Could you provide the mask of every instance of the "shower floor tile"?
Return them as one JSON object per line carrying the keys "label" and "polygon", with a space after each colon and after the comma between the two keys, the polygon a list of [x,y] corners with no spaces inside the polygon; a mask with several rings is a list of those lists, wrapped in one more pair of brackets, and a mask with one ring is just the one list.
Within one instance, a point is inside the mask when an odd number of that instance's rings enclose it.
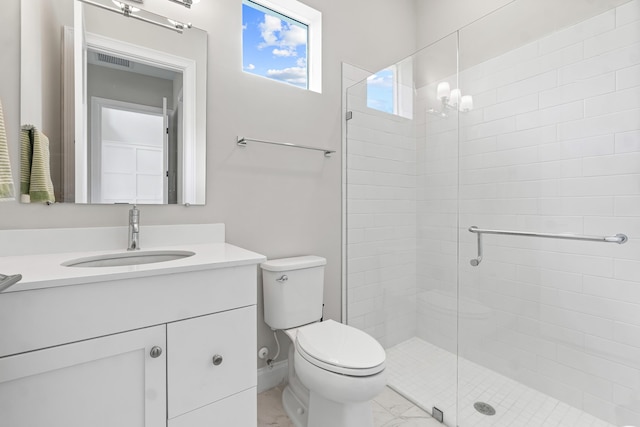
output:
{"label": "shower floor tile", "polygon": [[[455,354],[446,351],[419,338],[414,337],[387,350],[387,369],[389,386],[420,407],[430,412],[434,406],[443,411],[445,424],[451,427],[527,427],[614,427],[615,426],[497,373],[467,360],[461,359],[458,367]],[[475,410],[473,404],[478,401],[490,404],[497,412],[492,416],[484,415]],[[456,396],[459,391],[460,411],[456,414]],[[459,369],[460,375],[460,389],[456,390],[456,379]]]}

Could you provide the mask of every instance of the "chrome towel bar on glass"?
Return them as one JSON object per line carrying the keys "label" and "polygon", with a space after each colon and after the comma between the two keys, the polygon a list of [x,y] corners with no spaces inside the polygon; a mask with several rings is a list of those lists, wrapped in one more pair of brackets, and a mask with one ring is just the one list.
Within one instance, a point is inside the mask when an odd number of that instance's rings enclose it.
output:
{"label": "chrome towel bar on glass", "polygon": [[335,150],[329,150],[321,148],[312,147],[290,143],[277,142],[261,140],[253,139],[242,137],[237,137],[237,145],[241,147],[246,147],[247,142],[251,142],[268,144],[275,145],[285,146],[294,148],[298,148],[323,152],[326,157],[331,157],[331,155],[335,153]]}
{"label": "chrome towel bar on glass", "polygon": [[613,236],[598,236],[567,234],[545,233],[517,231],[485,229],[481,229],[476,226],[472,226],[467,230],[477,234],[478,254],[477,258],[471,260],[470,262],[472,266],[478,266],[482,260],[482,234],[492,234],[518,236],[533,237],[548,238],[568,240],[576,240],[623,244],[627,242],[628,238],[625,234],[617,234]]}

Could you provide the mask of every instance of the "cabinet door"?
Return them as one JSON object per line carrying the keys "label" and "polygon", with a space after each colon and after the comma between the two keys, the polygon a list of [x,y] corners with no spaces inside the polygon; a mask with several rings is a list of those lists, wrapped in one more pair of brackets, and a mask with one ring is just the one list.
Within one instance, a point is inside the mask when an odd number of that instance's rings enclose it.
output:
{"label": "cabinet door", "polygon": [[256,306],[248,307],[172,323],[167,326],[168,354],[168,415],[169,419],[212,403],[231,395],[256,386],[257,378],[257,371],[255,363],[256,343]]}
{"label": "cabinet door", "polygon": [[[0,359],[0,425],[14,427],[157,427],[166,426],[166,327],[163,325],[74,343],[7,357]],[[163,351],[157,358],[149,355],[154,346],[162,347]]]}

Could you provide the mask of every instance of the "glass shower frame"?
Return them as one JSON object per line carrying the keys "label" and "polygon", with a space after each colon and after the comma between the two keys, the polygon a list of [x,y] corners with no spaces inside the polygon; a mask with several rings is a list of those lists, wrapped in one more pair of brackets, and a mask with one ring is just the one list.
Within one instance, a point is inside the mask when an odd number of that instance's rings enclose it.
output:
{"label": "glass shower frame", "polygon": [[[640,425],[640,326],[640,259],[636,229],[640,231],[640,160],[639,44],[640,8],[638,1],[602,1],[600,10],[589,9],[587,2],[573,1],[577,6],[529,32],[519,16],[534,23],[551,14],[552,3],[518,0],[399,62],[399,69],[407,69],[401,90],[413,96],[412,118],[380,113],[366,108],[366,80],[348,88],[346,108],[353,113],[346,130],[346,322],[369,332],[387,348],[389,357],[405,356],[404,364],[389,364],[389,373],[410,380],[406,385],[389,384],[430,413],[434,407],[444,412],[444,421],[449,426],[550,425],[581,421],[582,425]],[[469,264],[477,255],[477,235],[468,231],[471,226],[532,232],[601,235],[629,234],[629,242],[622,245],[490,235],[484,238],[484,258],[478,267]],[[441,82],[472,96],[474,108],[463,113],[457,108],[439,98]],[[410,382],[424,373],[430,384],[430,394]],[[482,414],[484,402],[494,407],[495,415]],[[427,353],[410,355],[415,347]],[[479,53],[478,44],[492,46]]]}

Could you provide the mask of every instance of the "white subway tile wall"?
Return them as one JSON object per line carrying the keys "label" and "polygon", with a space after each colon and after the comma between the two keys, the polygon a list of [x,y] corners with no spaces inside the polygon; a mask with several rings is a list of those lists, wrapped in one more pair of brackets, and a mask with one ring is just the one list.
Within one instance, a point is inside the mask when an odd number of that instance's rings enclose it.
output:
{"label": "white subway tile wall", "polygon": [[394,345],[415,336],[416,327],[416,170],[415,127],[412,120],[367,108],[367,87],[366,80],[349,88],[347,96],[347,107],[353,114],[347,129],[346,165],[347,241],[346,253],[347,269],[347,315],[348,323],[369,333],[386,347]]}
{"label": "white subway tile wall", "polygon": [[[518,49],[520,56],[510,53],[460,72],[461,91],[474,95],[478,87],[487,103],[478,105],[474,113],[483,117],[482,121],[460,114],[460,147],[471,147],[460,151],[460,237],[459,292],[461,301],[471,301],[486,309],[482,320],[461,311],[459,321],[459,351],[460,355],[615,425],[640,425],[640,233],[640,35],[640,2],[634,1]],[[472,267],[468,261],[476,256],[476,236],[466,230],[470,225],[491,228],[598,235],[628,234],[631,240],[624,245],[549,240],[518,237],[484,236],[484,259],[479,267]],[[431,145],[429,132],[424,142]]]}
{"label": "white subway tile wall", "polygon": [[[389,348],[414,336],[492,370],[615,425],[640,425],[640,170],[640,0],[636,0],[461,72],[457,78],[463,95],[473,95],[475,109],[467,114],[451,112],[446,120],[426,113],[426,109],[439,107],[434,101],[437,82],[417,89],[414,110],[421,113],[410,120],[366,109],[366,84],[349,90],[348,107],[355,113],[348,125],[347,162],[347,216],[348,322],[370,333]],[[488,228],[598,235],[626,233],[631,239],[624,245],[485,235],[483,262],[475,268],[468,261],[476,256],[476,235],[466,231],[472,225]],[[453,373],[440,381],[457,382]],[[445,79],[455,88],[455,77]]]}

